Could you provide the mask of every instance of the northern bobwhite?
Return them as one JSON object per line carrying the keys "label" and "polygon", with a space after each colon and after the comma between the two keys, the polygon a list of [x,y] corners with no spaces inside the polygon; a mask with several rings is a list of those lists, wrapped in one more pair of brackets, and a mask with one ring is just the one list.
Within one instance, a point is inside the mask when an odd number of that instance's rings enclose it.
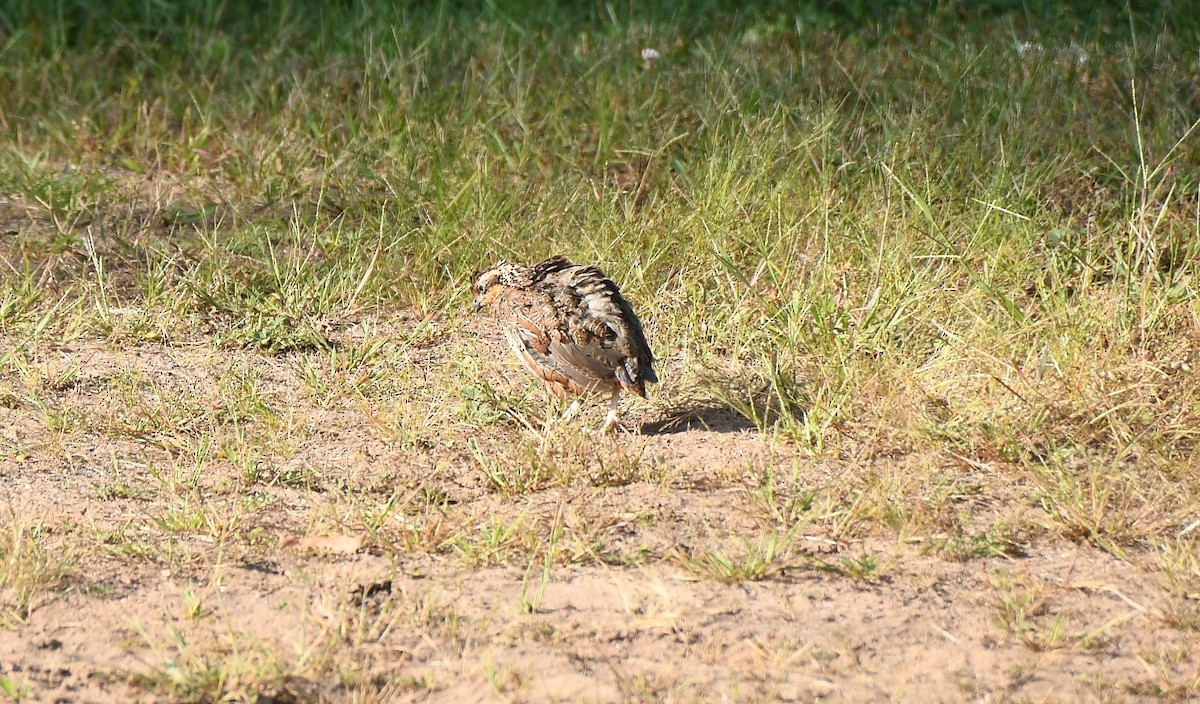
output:
{"label": "northern bobwhite", "polygon": [[[611,392],[609,410],[600,431],[605,433],[616,425],[619,393],[623,390],[645,397],[645,384],[658,382],[653,366],[654,361],[639,319],[616,286],[598,267],[575,265],[560,255],[529,267],[502,261],[476,276],[473,290],[475,310],[491,305],[513,351],[527,370],[545,382],[551,392],[561,399],[597,391]],[[563,416],[568,419],[580,408],[577,398]]]}

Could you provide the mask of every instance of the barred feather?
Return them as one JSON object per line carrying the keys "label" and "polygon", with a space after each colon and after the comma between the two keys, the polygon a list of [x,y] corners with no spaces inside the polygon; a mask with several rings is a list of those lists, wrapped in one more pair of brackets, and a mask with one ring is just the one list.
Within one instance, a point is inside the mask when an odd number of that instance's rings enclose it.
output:
{"label": "barred feather", "polygon": [[639,319],[614,282],[595,266],[574,265],[563,256],[557,256],[530,267],[502,262],[478,275],[475,280],[475,302],[477,307],[492,305],[516,354],[529,371],[546,382],[559,396],[602,390],[613,392],[625,390],[645,397],[647,383],[656,383],[658,379],[653,367],[654,360]]}

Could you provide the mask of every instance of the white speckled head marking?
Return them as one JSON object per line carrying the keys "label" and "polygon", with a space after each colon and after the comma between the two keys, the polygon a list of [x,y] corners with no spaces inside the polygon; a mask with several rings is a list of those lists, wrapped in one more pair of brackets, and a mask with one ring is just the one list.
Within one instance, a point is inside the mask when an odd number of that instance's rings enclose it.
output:
{"label": "white speckled head marking", "polygon": [[504,288],[518,288],[528,282],[528,269],[502,260],[476,275],[473,280],[473,298],[475,310],[490,305]]}

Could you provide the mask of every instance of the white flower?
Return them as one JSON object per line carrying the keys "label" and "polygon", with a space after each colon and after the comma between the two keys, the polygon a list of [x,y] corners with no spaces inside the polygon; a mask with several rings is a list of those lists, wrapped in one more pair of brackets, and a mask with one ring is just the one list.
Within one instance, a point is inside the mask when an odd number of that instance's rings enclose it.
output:
{"label": "white flower", "polygon": [[654,64],[660,57],[660,53],[656,50],[652,48],[644,48],[641,52],[641,57],[643,61],[643,67],[648,70],[653,68]]}
{"label": "white flower", "polygon": [[[1084,65],[1090,57],[1087,51],[1079,44],[1072,42],[1068,46],[1055,50],[1053,57],[1059,61],[1072,61],[1078,65]],[[1046,54],[1046,49],[1042,44],[1026,41],[1019,41],[1016,45],[1016,51],[1021,58],[1039,59]]]}
{"label": "white flower", "polygon": [[1026,56],[1039,57],[1044,53],[1044,49],[1042,45],[1035,42],[1021,41],[1016,44],[1017,53],[1022,57]]}
{"label": "white flower", "polygon": [[1073,41],[1066,49],[1066,53],[1075,60],[1076,64],[1081,65],[1085,64],[1089,58],[1089,54],[1083,47]]}

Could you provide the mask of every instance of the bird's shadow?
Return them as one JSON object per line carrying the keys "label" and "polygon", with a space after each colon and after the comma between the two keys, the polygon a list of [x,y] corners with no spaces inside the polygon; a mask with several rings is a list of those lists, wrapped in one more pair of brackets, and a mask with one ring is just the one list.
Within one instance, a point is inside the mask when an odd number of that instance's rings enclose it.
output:
{"label": "bird's shadow", "polygon": [[744,416],[726,407],[709,402],[674,408],[666,417],[655,421],[644,423],[639,427],[642,435],[667,435],[696,430],[720,433],[737,433],[759,430],[757,426]]}

